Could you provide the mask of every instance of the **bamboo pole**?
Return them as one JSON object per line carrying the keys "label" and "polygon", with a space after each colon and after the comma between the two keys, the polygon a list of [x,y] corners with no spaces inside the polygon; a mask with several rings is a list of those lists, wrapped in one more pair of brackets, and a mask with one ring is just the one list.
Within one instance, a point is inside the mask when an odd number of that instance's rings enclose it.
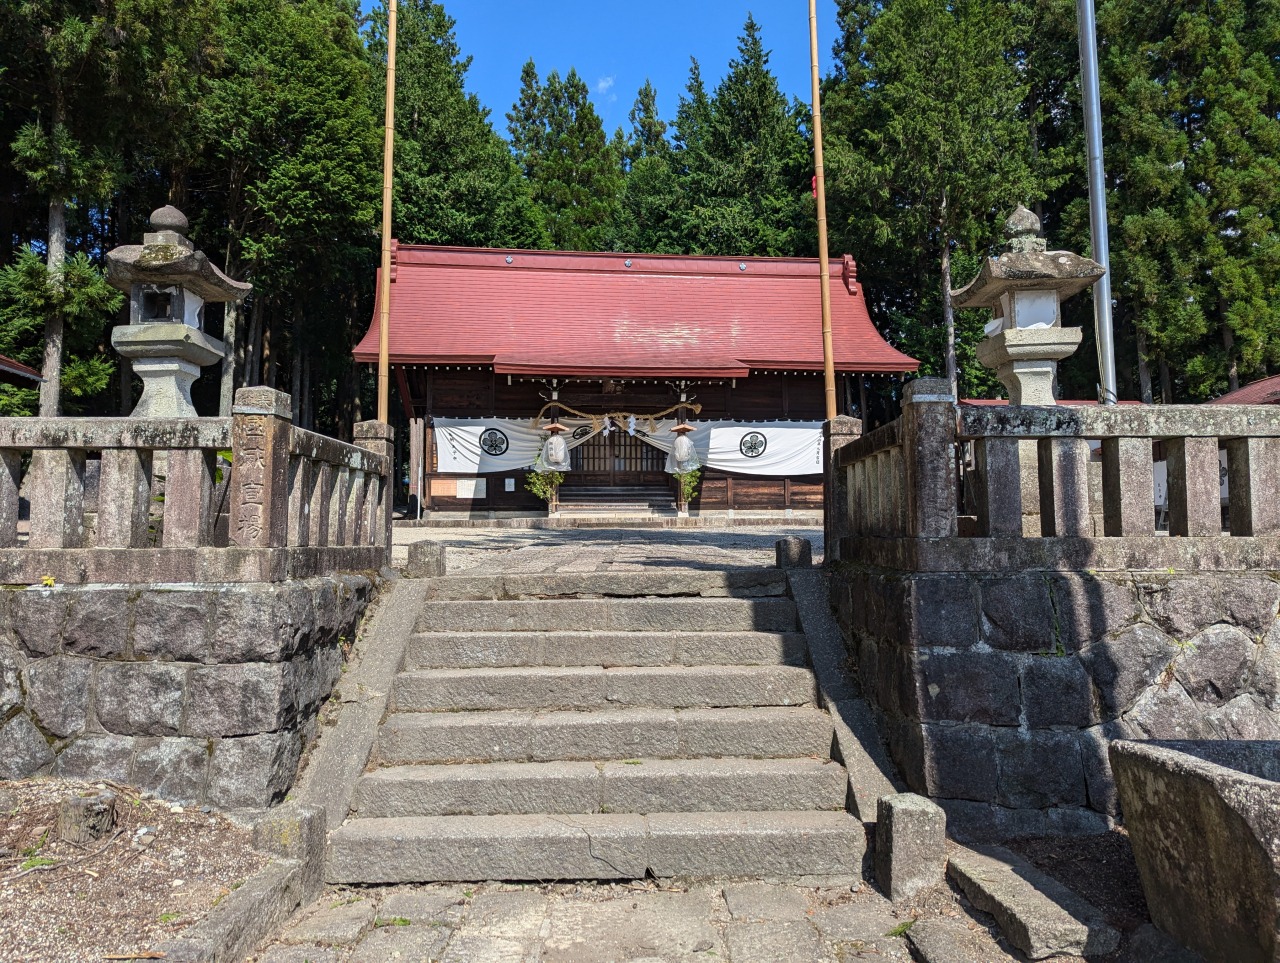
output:
{"label": "bamboo pole", "polygon": [[384,132],[381,259],[379,303],[379,350],[377,380],[377,420],[385,423],[389,421],[389,305],[390,299],[392,202],[394,143],[395,60],[396,54],[397,0],[388,0],[388,40]]}
{"label": "bamboo pole", "polygon": [[828,247],[821,114],[816,0],[809,0],[809,14],[812,92],[812,110],[815,166],[815,184],[821,287],[821,304],[826,414],[828,422],[837,416],[837,410],[830,311],[830,273]]}

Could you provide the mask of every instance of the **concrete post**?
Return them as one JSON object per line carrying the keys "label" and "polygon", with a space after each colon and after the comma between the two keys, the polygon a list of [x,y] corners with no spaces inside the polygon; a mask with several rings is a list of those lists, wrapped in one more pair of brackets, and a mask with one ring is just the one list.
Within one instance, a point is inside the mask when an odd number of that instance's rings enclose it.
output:
{"label": "concrete post", "polygon": [[907,537],[931,538],[956,536],[957,531],[957,486],[954,449],[956,430],[955,400],[945,379],[921,378],[907,384],[904,392],[903,423],[907,508]]}
{"label": "concrete post", "polygon": [[232,411],[232,461],[230,538],[233,545],[245,548],[282,547],[287,546],[289,437],[291,429],[291,400],[289,395],[269,388],[254,387],[237,390]]}
{"label": "concrete post", "polygon": [[372,534],[371,543],[385,548],[389,562],[391,551],[391,531],[394,484],[394,431],[390,425],[379,421],[358,422],[353,429],[353,440],[355,445],[386,457],[388,461],[388,470],[380,491],[380,519]]}
{"label": "concrete post", "polygon": [[849,491],[847,470],[836,468],[836,455],[839,450],[862,435],[862,420],[847,416],[839,416],[824,423],[824,461],[826,481],[823,504],[824,510],[824,558],[827,563],[840,560],[839,538],[849,530]]}

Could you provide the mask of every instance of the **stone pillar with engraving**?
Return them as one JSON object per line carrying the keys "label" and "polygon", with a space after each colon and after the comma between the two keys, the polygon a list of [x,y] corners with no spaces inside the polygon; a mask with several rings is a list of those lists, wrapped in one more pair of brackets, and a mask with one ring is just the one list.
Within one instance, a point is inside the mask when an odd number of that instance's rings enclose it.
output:
{"label": "stone pillar with engraving", "polygon": [[130,323],[112,329],[112,346],[132,362],[132,369],[143,380],[143,393],[131,416],[137,418],[172,418],[197,417],[190,391],[202,368],[223,361],[227,347],[204,331],[204,305],[210,303],[241,301],[252,291],[252,285],[227,278],[186,236],[188,220],[179,210],[167,205],[154,212],[142,244],[119,246],[107,254],[108,282],[130,295]]}

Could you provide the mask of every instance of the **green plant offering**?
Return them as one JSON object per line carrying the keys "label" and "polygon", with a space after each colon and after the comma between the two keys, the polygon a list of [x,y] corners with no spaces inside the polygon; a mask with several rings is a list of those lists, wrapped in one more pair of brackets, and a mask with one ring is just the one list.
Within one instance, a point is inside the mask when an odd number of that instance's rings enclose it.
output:
{"label": "green plant offering", "polygon": [[554,499],[559,487],[563,483],[565,476],[563,472],[555,471],[544,471],[540,470],[541,463],[540,459],[534,464],[534,470],[526,474],[525,488],[545,502],[549,503]]}
{"label": "green plant offering", "polygon": [[700,480],[700,469],[695,468],[685,472],[673,473],[680,486],[680,499],[682,504],[689,504],[697,495],[697,487]]}

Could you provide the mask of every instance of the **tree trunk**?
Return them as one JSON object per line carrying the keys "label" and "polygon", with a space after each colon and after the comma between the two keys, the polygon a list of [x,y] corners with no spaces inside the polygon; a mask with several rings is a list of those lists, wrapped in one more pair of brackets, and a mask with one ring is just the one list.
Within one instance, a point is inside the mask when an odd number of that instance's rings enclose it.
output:
{"label": "tree trunk", "polygon": [[951,256],[949,239],[944,230],[942,238],[943,242],[942,265],[941,271],[943,311],[946,333],[946,374],[953,398],[959,400],[958,387],[958,371],[956,355],[954,310],[951,293]]}
{"label": "tree trunk", "polygon": [[117,825],[116,796],[108,791],[98,795],[86,797],[72,796],[65,799],[60,803],[57,819],[57,835],[60,840],[82,845],[98,840]]}
{"label": "tree trunk", "polygon": [[1160,379],[1163,402],[1165,404],[1174,404],[1171,374],[1167,360],[1161,358],[1159,364]]}
{"label": "tree trunk", "polygon": [[262,383],[274,390],[277,386],[277,365],[274,351],[278,312],[272,311],[265,320],[263,326],[262,358],[263,364]]}
{"label": "tree trunk", "polygon": [[228,301],[224,308],[224,317],[223,338],[226,353],[222,362],[220,391],[219,414],[222,418],[230,417],[234,397],[240,314],[240,302]]}
{"label": "tree trunk", "polygon": [[1229,391],[1236,391],[1240,386],[1240,382],[1238,366],[1238,359],[1234,350],[1234,334],[1225,316],[1226,305],[1223,301],[1219,306],[1223,314],[1223,319],[1221,323],[1222,340],[1227,355]]}
{"label": "tree trunk", "polygon": [[262,297],[254,295],[251,313],[251,323],[246,351],[247,357],[243,378],[244,386],[258,386],[261,382],[261,367],[260,362],[262,338]]}
{"label": "tree trunk", "polygon": [[294,425],[301,425],[302,413],[302,382],[303,378],[302,367],[302,342],[299,319],[295,310],[290,335],[290,388],[292,421]]}
{"label": "tree trunk", "polygon": [[1151,375],[1147,352],[1147,340],[1144,332],[1138,327],[1137,336],[1138,371],[1139,375],[1141,399],[1144,403],[1149,404],[1153,403],[1153,396]]}
{"label": "tree trunk", "polygon": [[[44,417],[57,417],[60,413],[60,392],[64,327],[64,317],[60,310],[55,309],[46,318],[44,332],[44,353],[41,373],[44,380],[39,389],[39,416]],[[60,287],[63,282],[63,270],[66,254],[66,203],[64,199],[56,198],[50,201],[48,219],[48,242],[47,265],[50,284]]]}

